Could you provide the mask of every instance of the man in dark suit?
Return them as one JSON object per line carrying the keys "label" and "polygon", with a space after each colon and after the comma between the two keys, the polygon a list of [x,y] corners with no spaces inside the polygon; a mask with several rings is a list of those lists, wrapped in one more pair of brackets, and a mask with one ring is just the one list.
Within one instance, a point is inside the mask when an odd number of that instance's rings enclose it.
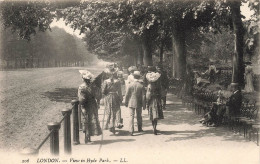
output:
{"label": "man in dark suit", "polygon": [[145,109],[145,89],[143,83],[140,79],[141,75],[139,71],[134,71],[133,76],[134,76],[134,80],[129,86],[127,89],[125,97],[125,106],[130,108],[129,109],[131,118],[130,121],[130,125],[129,129],[130,135],[133,135],[134,131],[134,115],[136,110],[137,119],[138,131],[138,132],[142,132],[142,108]]}
{"label": "man in dark suit", "polygon": [[233,93],[232,94],[229,98],[226,104],[228,106],[229,110],[231,116],[235,116],[240,114],[240,110],[242,102],[242,96],[241,91],[239,87],[238,83],[231,83],[231,88]]}
{"label": "man in dark suit", "polygon": [[167,73],[164,69],[163,71],[163,67],[162,65],[158,65],[156,68],[157,72],[158,72],[162,75],[160,76],[161,86],[161,99],[162,109],[165,110],[166,108],[166,99],[167,91],[169,87],[169,80],[167,74]]}

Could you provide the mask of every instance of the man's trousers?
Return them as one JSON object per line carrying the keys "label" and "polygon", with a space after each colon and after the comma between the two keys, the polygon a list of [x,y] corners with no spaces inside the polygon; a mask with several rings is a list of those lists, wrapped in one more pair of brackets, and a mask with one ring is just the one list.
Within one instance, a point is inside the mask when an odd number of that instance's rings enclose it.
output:
{"label": "man's trousers", "polygon": [[135,108],[129,107],[130,118],[129,127],[129,132],[133,133],[134,131],[134,120],[135,112],[136,110],[137,120],[138,130],[142,129],[142,109],[140,108]]}

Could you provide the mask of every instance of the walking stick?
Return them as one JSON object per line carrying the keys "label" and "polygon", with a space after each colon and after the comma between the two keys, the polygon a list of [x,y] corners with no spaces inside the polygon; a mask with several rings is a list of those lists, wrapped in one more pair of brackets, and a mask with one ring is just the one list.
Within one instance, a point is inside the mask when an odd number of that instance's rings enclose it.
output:
{"label": "walking stick", "polygon": [[[105,108],[104,110],[102,124],[102,129],[101,127],[102,132],[101,136],[101,140],[99,148],[99,153],[102,147],[103,137],[104,126],[105,114]],[[104,98],[104,97],[103,96],[103,98]]]}

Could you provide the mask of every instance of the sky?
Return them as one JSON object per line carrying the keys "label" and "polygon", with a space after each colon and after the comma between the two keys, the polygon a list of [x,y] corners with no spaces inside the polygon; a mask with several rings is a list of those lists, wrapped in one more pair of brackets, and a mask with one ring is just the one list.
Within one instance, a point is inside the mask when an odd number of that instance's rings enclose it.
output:
{"label": "sky", "polygon": [[254,14],[254,11],[250,10],[249,6],[248,8],[249,2],[245,3],[242,3],[242,5],[240,9],[241,9],[242,16],[243,14],[246,18],[244,19],[246,20],[250,19],[250,16]]}
{"label": "sky", "polygon": [[68,24],[66,27],[65,23],[66,22],[61,19],[58,21],[55,19],[54,20],[51,24],[51,26],[50,24],[51,28],[56,26],[57,27],[64,29],[66,32],[77,37],[81,39],[84,37],[84,34],[79,35],[80,31],[79,30],[75,30],[75,31],[71,28],[70,28]]}

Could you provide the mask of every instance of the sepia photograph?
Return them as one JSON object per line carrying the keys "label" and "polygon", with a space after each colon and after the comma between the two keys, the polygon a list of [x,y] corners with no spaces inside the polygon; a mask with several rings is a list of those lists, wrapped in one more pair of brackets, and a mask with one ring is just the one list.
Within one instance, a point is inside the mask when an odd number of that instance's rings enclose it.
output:
{"label": "sepia photograph", "polygon": [[217,164],[260,164],[259,134],[260,126],[260,97],[259,93],[260,85],[260,27],[260,0],[0,0],[0,164],[36,164],[40,163],[55,164]]}

